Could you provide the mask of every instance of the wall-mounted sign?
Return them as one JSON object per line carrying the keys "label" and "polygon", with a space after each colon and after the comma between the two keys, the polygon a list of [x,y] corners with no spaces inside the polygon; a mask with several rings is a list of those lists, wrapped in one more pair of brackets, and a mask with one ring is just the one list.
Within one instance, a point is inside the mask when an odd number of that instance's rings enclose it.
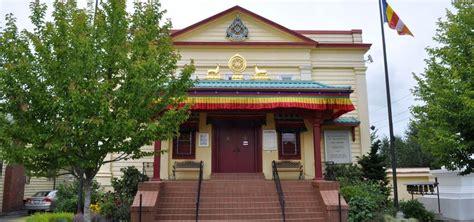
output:
{"label": "wall-mounted sign", "polygon": [[208,147],[209,145],[209,133],[199,133],[198,136],[199,134],[198,140],[199,138],[198,145],[200,147]]}
{"label": "wall-mounted sign", "polygon": [[275,130],[263,130],[263,139],[262,143],[263,147],[263,150],[268,151],[273,151],[277,150],[277,135]]}
{"label": "wall-mounted sign", "polygon": [[324,130],[325,150],[325,161],[332,161],[335,163],[351,163],[351,154],[350,139],[350,135],[349,130]]}

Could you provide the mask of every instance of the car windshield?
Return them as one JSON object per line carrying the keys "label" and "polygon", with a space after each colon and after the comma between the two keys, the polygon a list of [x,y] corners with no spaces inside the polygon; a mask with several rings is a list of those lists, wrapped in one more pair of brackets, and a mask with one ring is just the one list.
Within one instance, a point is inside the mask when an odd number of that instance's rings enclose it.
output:
{"label": "car windshield", "polygon": [[49,191],[39,191],[41,192],[37,192],[37,193],[32,196],[34,197],[44,197],[49,196],[47,195],[51,192]]}

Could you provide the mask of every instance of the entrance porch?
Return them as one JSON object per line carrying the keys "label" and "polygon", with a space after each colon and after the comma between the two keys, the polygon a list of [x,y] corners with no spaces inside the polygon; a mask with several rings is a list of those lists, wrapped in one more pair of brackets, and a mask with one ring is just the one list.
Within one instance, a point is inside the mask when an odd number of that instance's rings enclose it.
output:
{"label": "entrance porch", "polygon": [[[191,105],[191,115],[188,121],[182,125],[180,136],[172,141],[156,141],[155,150],[168,150],[164,154],[155,157],[153,180],[170,179],[176,162],[191,161],[204,161],[204,178],[209,179],[213,173],[263,173],[266,179],[272,179],[271,162],[274,160],[299,162],[302,166],[305,179],[323,179],[323,164],[325,152],[323,148],[322,131],[326,129],[341,129],[351,132],[353,140],[358,121],[353,118],[337,118],[341,115],[354,109],[350,101],[349,96],[352,91],[349,87],[333,87],[310,81],[256,81],[201,80],[194,88],[189,91],[189,98],[187,102]],[[195,172],[179,172],[173,179],[192,179],[197,177]],[[282,173],[282,179],[299,179],[299,173]]]}

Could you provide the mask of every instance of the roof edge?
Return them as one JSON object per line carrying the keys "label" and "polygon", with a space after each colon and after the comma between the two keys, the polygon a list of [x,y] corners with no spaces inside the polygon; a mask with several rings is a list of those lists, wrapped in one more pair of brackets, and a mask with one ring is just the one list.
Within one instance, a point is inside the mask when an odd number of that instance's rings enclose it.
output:
{"label": "roof edge", "polygon": [[304,41],[305,42],[309,42],[317,44],[317,42],[301,34],[272,21],[257,14],[248,10],[237,5],[214,15],[198,22],[191,25],[185,28],[175,31],[171,33],[171,37],[176,37],[182,34],[195,29],[196,28],[204,24],[215,20],[227,14],[237,10],[242,12],[261,21],[270,25],[282,31],[292,35]]}

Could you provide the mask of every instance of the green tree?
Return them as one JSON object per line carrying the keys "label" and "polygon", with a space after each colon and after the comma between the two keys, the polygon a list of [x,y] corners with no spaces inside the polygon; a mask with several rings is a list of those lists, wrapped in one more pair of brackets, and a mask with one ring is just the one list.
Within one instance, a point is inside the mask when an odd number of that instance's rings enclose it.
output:
{"label": "green tree", "polygon": [[372,181],[380,186],[381,191],[388,197],[391,191],[387,188],[388,182],[386,171],[386,165],[385,161],[386,157],[380,154],[379,151],[381,148],[381,140],[377,140],[372,143],[370,151],[368,155],[364,155],[357,160],[360,165],[362,170],[363,177],[368,180]]}
{"label": "green tree", "polygon": [[[416,122],[412,121],[409,124],[408,128],[405,132],[405,137],[403,138],[395,135],[395,143],[397,150],[396,155],[397,167],[422,167],[439,168],[439,166],[434,158],[430,152],[422,148],[418,141],[418,130]],[[385,157],[385,161],[386,167],[391,168],[391,158],[389,146],[389,139],[385,137],[382,140],[380,154]]]}
{"label": "green tree", "polygon": [[[30,17],[35,29],[31,31],[26,30],[18,31],[13,14],[7,15],[5,26],[0,35],[0,113],[10,114],[12,118],[8,121],[2,121],[2,139],[1,158],[11,163],[21,163],[34,174],[41,175],[64,169],[72,173],[84,185],[84,221],[90,221],[91,186],[93,179],[102,165],[109,162],[141,157],[154,154],[141,151],[141,147],[155,140],[165,140],[175,136],[181,123],[188,117],[188,107],[182,107],[187,90],[193,83],[190,78],[194,66],[187,66],[178,71],[176,63],[180,56],[174,51],[169,33],[171,23],[162,19],[164,12],[157,0],[150,3],[135,3],[132,13],[127,13],[125,0],[104,1],[96,10],[79,9],[74,0],[64,2],[55,0],[52,21],[45,20],[46,5],[33,1],[30,6],[32,13]],[[108,153],[117,153],[112,161],[104,159]]]}
{"label": "green tree", "polygon": [[472,1],[453,1],[456,12],[447,11],[447,17],[445,21],[439,20],[437,32],[433,39],[438,42],[440,46],[426,48],[429,58],[425,60],[426,66],[424,73],[414,76],[417,82],[413,92],[417,99],[424,103],[413,108],[413,113],[418,123],[418,140],[423,148],[431,151],[441,164],[452,170],[461,169],[463,174],[470,174],[473,170],[474,160],[473,156],[474,152],[474,63],[473,57],[474,49],[474,36],[473,32],[474,22],[474,9]]}

